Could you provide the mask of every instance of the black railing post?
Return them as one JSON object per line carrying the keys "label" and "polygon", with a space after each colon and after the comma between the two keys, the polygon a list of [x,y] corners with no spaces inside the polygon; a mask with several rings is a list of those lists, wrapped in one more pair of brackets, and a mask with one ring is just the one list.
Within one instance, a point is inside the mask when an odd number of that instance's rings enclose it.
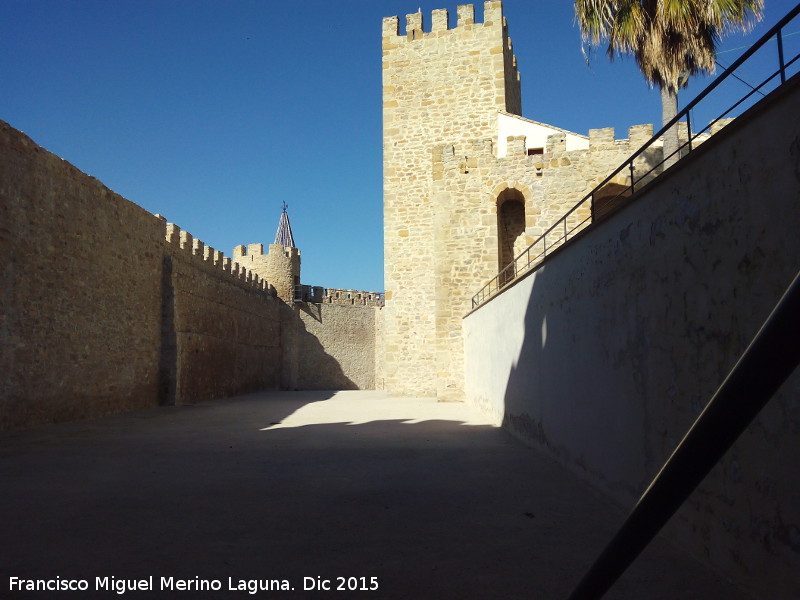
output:
{"label": "black railing post", "polygon": [[781,84],[785,83],[786,78],[785,75],[785,69],[782,38],[782,33],[780,29],[779,29],[776,34],[778,50]]}
{"label": "black railing post", "polygon": [[687,136],[689,151],[690,153],[692,150],[692,139],[691,122],[690,111],[687,111],[686,115],[687,121]]}
{"label": "black railing post", "polygon": [[629,164],[630,175],[631,179],[631,194],[635,193],[635,171],[633,161],[632,159]]}

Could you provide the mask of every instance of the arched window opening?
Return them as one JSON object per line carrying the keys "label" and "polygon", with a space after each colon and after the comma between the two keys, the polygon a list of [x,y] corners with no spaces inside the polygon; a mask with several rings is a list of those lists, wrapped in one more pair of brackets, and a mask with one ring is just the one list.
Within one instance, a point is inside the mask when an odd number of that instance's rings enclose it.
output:
{"label": "arched window opening", "polygon": [[[498,265],[500,271],[513,262],[514,258],[524,250],[526,245],[525,230],[525,199],[520,191],[513,189],[506,189],[499,195],[497,203],[498,239]],[[503,274],[501,284],[513,279],[516,274],[512,268]]]}
{"label": "arched window opening", "polygon": [[593,214],[595,219],[599,218],[610,211],[623,200],[631,195],[631,191],[630,186],[609,182],[594,193],[593,202]]}

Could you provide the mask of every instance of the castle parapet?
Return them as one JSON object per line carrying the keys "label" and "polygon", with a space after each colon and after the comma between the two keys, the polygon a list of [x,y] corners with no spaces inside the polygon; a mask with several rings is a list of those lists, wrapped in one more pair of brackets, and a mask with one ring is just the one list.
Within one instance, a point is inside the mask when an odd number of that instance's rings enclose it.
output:
{"label": "castle parapet", "polygon": [[417,39],[423,35],[423,16],[421,12],[406,15],[406,35],[408,39]]}
{"label": "castle parapet", "polygon": [[603,149],[606,145],[614,143],[615,137],[615,127],[607,127],[605,128],[589,129],[589,145],[590,151]]}
{"label": "castle parapet", "polygon": [[218,251],[213,248],[209,246],[205,246],[204,251],[204,261],[207,263],[216,267],[220,267],[223,256],[221,251]]}
{"label": "castle parapet", "polygon": [[447,9],[434,9],[431,14],[431,31],[425,32],[425,22],[422,12],[412,13],[405,16],[405,31],[401,35],[399,26],[400,20],[398,16],[387,17],[383,19],[382,28],[382,35],[384,39],[389,38],[405,39],[411,41],[430,36],[436,36],[455,29],[477,26],[493,26],[497,25],[506,26],[503,15],[502,2],[498,0],[489,0],[484,3],[484,18],[483,23],[476,23],[474,5],[470,4],[457,6],[457,17],[455,27],[451,28],[449,21],[449,13]]}
{"label": "castle parapet", "polygon": [[192,255],[195,256],[204,257],[204,248],[205,246],[203,242],[197,239],[193,239],[192,250]]}
{"label": "castle parapet", "polygon": [[447,9],[437,9],[432,11],[432,32],[445,31],[449,30],[449,15]]}
{"label": "castle parapet", "polygon": [[236,282],[245,287],[267,293],[272,296],[276,296],[276,290],[266,280],[225,256],[219,251],[199,240],[173,223],[169,223],[160,215],[156,215],[162,222],[164,229],[164,247],[169,255],[184,257],[202,268]]}
{"label": "castle parapet", "polygon": [[192,255],[193,245],[193,236],[188,232],[181,230],[179,233],[179,247],[182,252],[190,256]]}
{"label": "castle parapet", "polygon": [[520,155],[527,155],[526,136],[522,135],[523,136],[508,136],[507,141],[507,156]]}
{"label": "castle parapet", "polygon": [[372,292],[348,289],[324,288],[323,303],[346,305],[352,305],[373,306],[382,307],[384,304],[384,294],[377,292]]}
{"label": "castle parapet", "polygon": [[279,244],[269,244],[269,254],[283,254],[287,258],[292,258],[300,256],[300,250],[295,247],[283,246]]}
{"label": "castle parapet", "polygon": [[628,131],[628,137],[631,147],[637,149],[647,142],[653,136],[654,128],[653,124],[643,124],[641,125],[635,125],[630,127]]}
{"label": "castle parapet", "polygon": [[471,4],[457,6],[457,25],[460,26],[472,25],[475,21],[475,15],[474,6]]}
{"label": "castle parapet", "polygon": [[269,244],[265,253],[263,243],[252,244],[235,246],[232,251],[234,264],[239,265],[237,273],[241,274],[244,270],[245,275],[241,275],[246,281],[248,277],[254,281],[270,281],[270,287],[275,289],[278,296],[287,303],[291,302],[293,298],[294,285],[299,281],[300,269],[300,251],[296,247],[286,246],[279,244]]}
{"label": "castle parapet", "polygon": [[297,284],[295,287],[294,298],[294,302],[304,302],[320,304],[327,304],[380,307],[384,307],[384,294],[379,292],[372,292],[348,289],[328,288],[324,288],[320,286],[314,286]]}
{"label": "castle parapet", "polygon": [[[566,152],[566,134],[561,132],[553,134],[547,136],[545,152],[549,153]],[[612,140],[613,138],[613,128],[612,130]]]}

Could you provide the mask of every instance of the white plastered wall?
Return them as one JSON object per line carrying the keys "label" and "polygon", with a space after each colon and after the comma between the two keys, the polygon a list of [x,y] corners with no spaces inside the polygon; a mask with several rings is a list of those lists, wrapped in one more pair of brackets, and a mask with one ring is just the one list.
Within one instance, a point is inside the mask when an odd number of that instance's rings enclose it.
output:
{"label": "white plastered wall", "polygon": [[506,156],[507,150],[507,138],[511,136],[526,136],[526,145],[527,149],[536,148],[546,148],[547,136],[562,133],[566,134],[566,150],[589,149],[589,138],[559,128],[534,121],[499,111],[498,118],[497,158],[502,158]]}

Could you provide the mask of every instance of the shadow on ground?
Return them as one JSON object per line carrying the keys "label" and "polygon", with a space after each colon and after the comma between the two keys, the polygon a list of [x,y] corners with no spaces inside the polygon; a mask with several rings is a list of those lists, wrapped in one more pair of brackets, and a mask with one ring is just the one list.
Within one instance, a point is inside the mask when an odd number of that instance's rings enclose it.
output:
{"label": "shadow on ground", "polygon": [[[0,531],[0,589],[4,598],[120,598],[113,590],[95,590],[97,577],[153,579],[154,591],[127,591],[123,597],[201,599],[263,597],[310,598],[342,597],[467,599],[564,598],[624,516],[581,481],[543,455],[516,442],[503,431],[464,414],[464,405],[437,406],[423,415],[410,413],[403,400],[377,398],[393,410],[370,411],[365,401],[376,403],[375,393],[349,392],[338,394],[301,392],[257,394],[187,407],[162,408],[86,422],[57,425],[5,436],[0,444],[0,472],[4,486],[0,506],[6,525]],[[609,598],[742,597],[667,546],[657,544],[618,585]],[[89,592],[10,592],[9,578],[87,580]],[[368,588],[376,577],[377,591],[302,591],[305,578],[329,579],[335,589],[338,577],[364,577]],[[161,578],[220,581],[221,591],[162,592]],[[227,589],[241,580],[287,580],[293,591],[251,593]]]}

